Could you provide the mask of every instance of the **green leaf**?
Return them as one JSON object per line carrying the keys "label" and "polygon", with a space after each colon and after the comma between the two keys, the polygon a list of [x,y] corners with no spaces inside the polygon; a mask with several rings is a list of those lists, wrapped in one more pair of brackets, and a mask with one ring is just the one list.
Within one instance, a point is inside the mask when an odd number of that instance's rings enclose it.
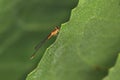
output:
{"label": "green leaf", "polygon": [[114,67],[113,67],[109,69],[109,73],[108,76],[103,80],[119,80],[120,78],[120,74],[119,76],[120,72],[120,53],[117,60],[117,61]]}
{"label": "green leaf", "polygon": [[30,57],[34,51],[34,46],[38,44],[39,42],[40,41],[45,38],[56,25],[60,25],[61,23],[66,21],[69,19],[69,15],[72,8],[76,5],[77,1],[78,0],[65,0],[67,1],[61,0],[63,1],[59,0],[1,0],[0,3],[0,80],[24,80],[26,76],[36,65],[36,64],[41,58],[45,49],[56,39],[54,38],[49,41],[44,45],[43,46],[38,53],[40,53],[32,60],[30,60]]}
{"label": "green leaf", "polygon": [[120,5],[120,1],[118,0],[80,0],[78,6],[72,11],[70,21],[62,25],[60,32],[57,39],[53,45],[49,48],[46,51],[39,64],[35,70],[29,74],[26,80],[100,80],[106,76],[108,72],[108,69],[113,66],[116,60],[118,52],[120,51]]}

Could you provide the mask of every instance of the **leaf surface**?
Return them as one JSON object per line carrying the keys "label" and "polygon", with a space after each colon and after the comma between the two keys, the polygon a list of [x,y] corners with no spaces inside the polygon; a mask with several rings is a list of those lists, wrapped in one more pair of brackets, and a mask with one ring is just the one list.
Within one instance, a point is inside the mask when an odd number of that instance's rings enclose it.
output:
{"label": "leaf surface", "polygon": [[39,50],[38,54],[34,60],[30,60],[30,57],[34,51],[34,47],[50,33],[50,32],[56,25],[60,25],[61,23],[66,21],[68,20],[71,9],[74,7],[77,2],[76,0],[65,0],[67,1],[61,0],[63,1],[59,0],[0,0],[0,80],[24,80],[27,74],[35,67],[37,62],[41,59],[43,53],[48,46],[53,42],[55,38],[49,41]]}
{"label": "leaf surface", "polygon": [[117,55],[120,50],[120,1],[118,0],[80,0],[78,6],[72,11],[70,20],[66,23],[61,26],[61,29],[57,39],[53,45],[49,48],[46,51],[39,64],[35,70],[29,74],[26,80],[100,80],[104,78],[107,74],[108,73],[108,69],[114,65],[117,57]]}
{"label": "leaf surface", "polygon": [[119,80],[120,78],[120,74],[119,76],[120,72],[120,53],[117,60],[117,61],[115,65],[114,67],[113,65],[113,67],[109,69],[109,73],[108,76],[104,77],[106,78],[102,80]]}

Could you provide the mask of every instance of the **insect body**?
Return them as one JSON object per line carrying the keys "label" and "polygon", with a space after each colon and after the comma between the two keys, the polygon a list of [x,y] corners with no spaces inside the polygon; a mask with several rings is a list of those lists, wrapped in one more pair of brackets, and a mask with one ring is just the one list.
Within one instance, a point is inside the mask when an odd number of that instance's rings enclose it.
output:
{"label": "insect body", "polygon": [[31,57],[30,59],[33,59],[35,57],[36,53],[40,48],[43,44],[44,43],[48,40],[53,36],[57,35],[58,31],[59,33],[60,28],[59,27],[55,27],[55,29],[42,41],[37,45],[35,47],[35,51]]}

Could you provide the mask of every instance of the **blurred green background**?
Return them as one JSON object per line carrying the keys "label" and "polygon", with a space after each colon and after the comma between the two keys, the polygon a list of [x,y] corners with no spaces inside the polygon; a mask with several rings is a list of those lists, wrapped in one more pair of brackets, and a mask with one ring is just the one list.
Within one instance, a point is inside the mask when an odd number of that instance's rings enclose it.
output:
{"label": "blurred green background", "polygon": [[73,8],[77,5],[78,1],[79,0],[1,0],[0,3],[0,80],[25,80],[26,77],[28,73],[32,71],[37,65],[37,64],[40,60],[46,48],[50,46],[49,45],[53,43],[55,39],[55,37],[53,38],[42,46],[42,47],[38,52],[37,56],[32,60],[29,59],[32,54],[34,51],[34,46],[47,36],[50,31],[53,30],[56,25],[59,25],[69,20],[70,15],[72,8]]}

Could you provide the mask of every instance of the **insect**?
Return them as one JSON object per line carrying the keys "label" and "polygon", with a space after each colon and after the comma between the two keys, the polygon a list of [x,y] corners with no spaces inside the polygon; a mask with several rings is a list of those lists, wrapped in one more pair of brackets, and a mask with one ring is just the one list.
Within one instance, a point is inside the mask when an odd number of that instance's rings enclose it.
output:
{"label": "insect", "polygon": [[36,53],[44,43],[48,40],[53,36],[57,35],[60,29],[57,25],[55,28],[44,40],[39,43],[37,43],[39,44],[35,46],[35,51],[32,55],[30,59],[33,59],[35,57]]}

